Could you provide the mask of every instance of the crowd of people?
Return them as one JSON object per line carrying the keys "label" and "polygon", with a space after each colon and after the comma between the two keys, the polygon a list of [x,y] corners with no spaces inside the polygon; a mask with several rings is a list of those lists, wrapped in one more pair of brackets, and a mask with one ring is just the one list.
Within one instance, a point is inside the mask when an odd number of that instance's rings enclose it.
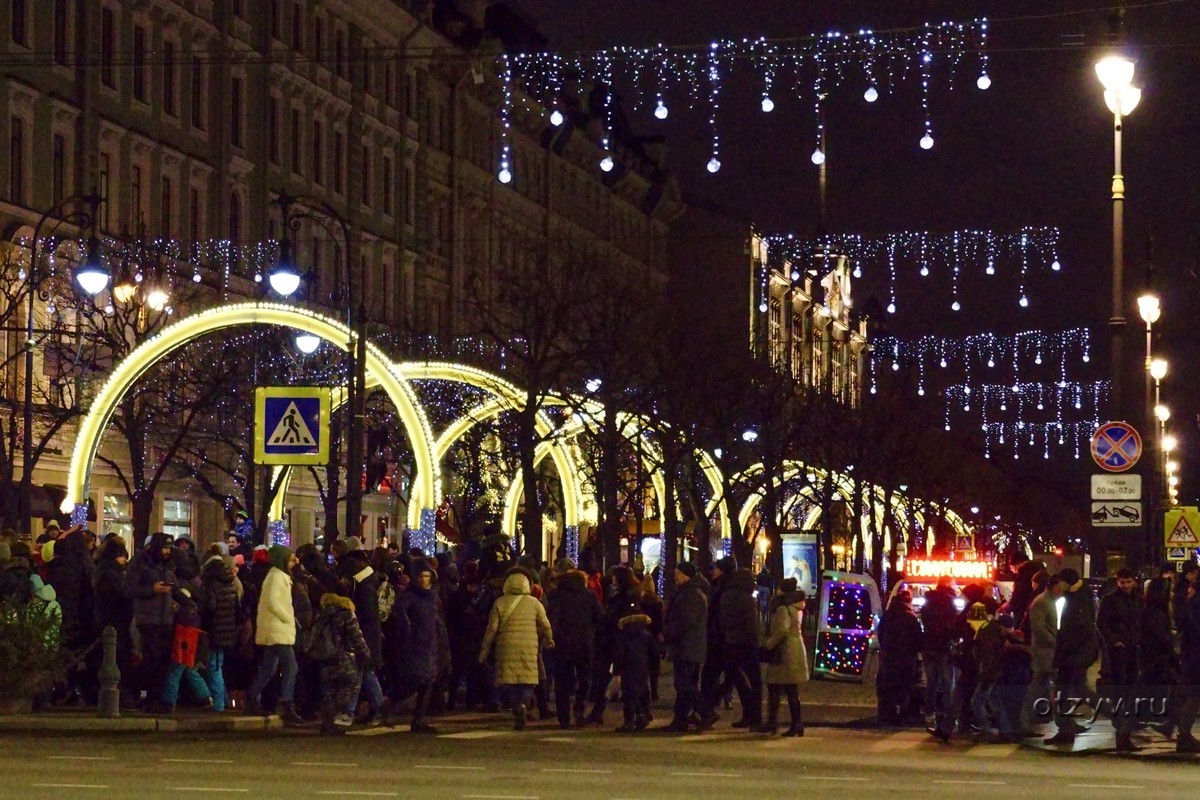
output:
{"label": "crowd of people", "polygon": [[565,557],[550,565],[526,556],[512,561],[501,545],[433,556],[391,545],[366,550],[358,538],[336,540],[326,553],[315,547],[251,546],[238,530],[200,553],[190,538],[154,533],[132,555],[120,535],[97,537],[81,525],[63,531],[53,524],[33,546],[0,534],[0,603],[54,602],[70,668],[42,703],[96,704],[102,651],[95,643],[106,626],[115,629],[121,707],[164,715],[182,704],[215,712],[276,713],[290,726],[310,726],[334,735],[357,725],[394,724],[405,715],[413,733],[434,733],[431,717],[460,708],[510,714],[518,731],[532,718],[555,721],[563,728],[603,725],[609,700],[621,699],[621,732],[638,733],[650,724],[664,656],[672,662],[675,703],[667,731],[708,730],[719,720],[718,710],[736,691],[743,711],[733,727],[778,733],[780,706],[786,696],[789,714],[785,736],[804,733],[799,688],[810,675],[800,629],[806,599],[793,578],[781,582],[762,613],[755,577],[726,556],[704,574],[687,561],[674,568],[669,603],[661,598],[654,578],[624,564],[602,573],[583,571]]}
{"label": "crowd of people", "polygon": [[[1053,719],[1057,730],[1044,741],[1050,745],[1070,745],[1086,728],[1079,720],[1106,716],[1116,729],[1117,750],[1129,752],[1139,749],[1131,736],[1138,726],[1155,725],[1165,736],[1176,736],[1178,752],[1200,753],[1200,742],[1191,734],[1200,699],[1200,599],[1197,595],[1197,565],[1189,562],[1180,573],[1169,563],[1154,577],[1143,582],[1130,570],[1122,568],[1102,590],[1099,597],[1076,570],[1068,568],[1051,575],[1043,564],[1018,555],[1014,560],[1015,583],[1011,597],[1002,603],[980,583],[959,587],[947,576],[923,596],[918,615],[909,589],[898,590],[883,613],[878,630],[880,666],[876,682],[880,723],[887,725],[917,723],[923,714],[930,734],[944,742],[957,732],[993,742],[1013,742],[1039,735],[1034,726]],[[1088,686],[1089,672],[1099,661],[1099,674],[1094,691]],[[926,684],[923,698],[915,691],[922,670]]]}

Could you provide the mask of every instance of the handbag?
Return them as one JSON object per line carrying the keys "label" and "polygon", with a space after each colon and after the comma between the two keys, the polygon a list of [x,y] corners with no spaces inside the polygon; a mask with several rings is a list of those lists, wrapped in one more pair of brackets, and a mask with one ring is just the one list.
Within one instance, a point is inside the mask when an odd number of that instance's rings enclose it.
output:
{"label": "handbag", "polygon": [[774,666],[780,665],[783,661],[785,641],[782,641],[773,647],[769,648],[761,646],[758,649],[758,659],[760,663],[765,663]]}
{"label": "handbag", "polygon": [[182,625],[175,625],[171,658],[173,663],[182,665],[187,668],[195,668],[198,662],[203,664],[206,659],[202,658],[201,650],[206,649],[205,632],[199,628]]}

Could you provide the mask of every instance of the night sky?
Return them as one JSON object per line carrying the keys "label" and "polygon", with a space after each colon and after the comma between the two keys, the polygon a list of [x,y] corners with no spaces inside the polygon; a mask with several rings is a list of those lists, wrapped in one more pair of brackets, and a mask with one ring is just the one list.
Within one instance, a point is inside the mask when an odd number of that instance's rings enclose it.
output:
{"label": "night sky", "polygon": [[[938,90],[931,101],[936,147],[921,151],[922,115],[915,83],[868,106],[857,83],[834,89],[826,111],[830,231],[877,235],[907,230],[949,231],[969,227],[1010,233],[1025,225],[1061,228],[1063,272],[1032,283],[1029,309],[1018,308],[1015,289],[997,293],[966,285],[963,311],[949,310],[948,282],[909,302],[888,322],[898,336],[998,332],[1090,326],[1099,348],[1090,366],[1072,377],[1081,380],[1106,378],[1111,256],[1112,121],[1092,66],[1106,43],[1110,10],[1095,2],[937,2],[884,0],[848,2],[690,0],[686,2],[519,0],[559,51],[619,45],[702,44],[716,38],[793,37],[831,30],[881,29],[987,16],[991,22],[989,91],[974,88],[974,67],[967,67],[953,91]],[[1158,348],[1172,363],[1163,398],[1173,409],[1172,427],[1184,449],[1183,500],[1195,499],[1200,461],[1194,348],[1200,328],[1200,205],[1200,1],[1130,3],[1126,17],[1129,53],[1138,60],[1135,84],[1143,88],[1142,102],[1125,124],[1127,317],[1128,383],[1140,387],[1144,339],[1135,299],[1145,284],[1149,237],[1154,237],[1155,286],[1164,299]],[[688,196],[712,198],[740,210],[768,233],[812,234],[817,226],[817,168],[808,160],[816,142],[811,100],[777,95],[775,111],[767,116],[758,109],[760,85],[748,71],[727,81],[719,122],[723,133],[722,168],[716,176],[706,173],[709,142],[704,114],[674,107],[666,122],[654,121],[647,107],[629,114],[637,131],[667,136],[670,166]]]}

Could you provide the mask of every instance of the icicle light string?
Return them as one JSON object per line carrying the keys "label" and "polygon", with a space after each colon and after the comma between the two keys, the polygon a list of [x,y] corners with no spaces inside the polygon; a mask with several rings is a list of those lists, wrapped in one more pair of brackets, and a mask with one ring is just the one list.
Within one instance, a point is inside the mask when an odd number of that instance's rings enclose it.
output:
{"label": "icicle light string", "polygon": [[[1067,381],[1074,365],[1090,362],[1090,329],[1081,327],[1057,332],[1025,331],[1010,335],[983,333],[958,338],[928,335],[908,340],[885,336],[875,339],[871,359],[871,374],[883,366],[895,372],[903,366],[918,366],[922,373],[932,373],[936,370],[953,370],[948,374],[964,376],[967,384],[973,383],[972,376],[979,372],[994,369],[1003,362],[1011,366],[1015,375],[1024,370],[1033,370],[1047,362],[1055,367],[1059,374],[1059,382]],[[876,383],[872,377],[872,389]]]}
{"label": "icicle light string", "polygon": [[[706,102],[707,121],[713,138],[708,170],[715,173],[720,167],[720,142],[717,131],[723,82],[732,71],[751,71],[763,113],[770,113],[776,108],[775,85],[793,85],[800,100],[807,91],[823,96],[849,83],[870,103],[915,74],[920,78],[924,136],[914,143],[927,150],[933,146],[930,95],[937,78],[951,88],[955,72],[969,53],[981,53],[987,42],[987,23],[984,18],[968,22],[928,23],[918,28],[886,31],[863,29],[853,32],[831,31],[823,35],[784,39],[754,38],[714,40],[703,48],[659,45],[643,48],[624,46],[571,54],[544,52],[502,56],[501,153],[498,179],[506,183],[514,179],[509,137],[517,92],[554,111],[573,101],[562,95],[580,90],[577,83],[604,87],[605,95],[613,94],[613,83],[629,89],[632,109],[653,108],[653,117],[666,120],[673,102],[681,101],[692,107]],[[976,86],[990,85],[986,56],[981,55]],[[604,126],[604,139],[613,136],[611,125]],[[552,114],[555,126],[562,123],[562,113]],[[614,158],[609,146],[600,159]]]}

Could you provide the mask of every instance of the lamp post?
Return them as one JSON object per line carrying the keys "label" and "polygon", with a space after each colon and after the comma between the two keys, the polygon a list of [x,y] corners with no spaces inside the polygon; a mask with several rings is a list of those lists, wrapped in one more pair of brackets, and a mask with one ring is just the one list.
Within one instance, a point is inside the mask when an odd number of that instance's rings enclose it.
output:
{"label": "lamp post", "polygon": [[[1151,359],[1148,372],[1154,383],[1153,410],[1152,424],[1157,423],[1157,449],[1154,467],[1156,481],[1154,498],[1158,503],[1160,512],[1153,517],[1154,527],[1152,531],[1158,528],[1158,520],[1170,505],[1169,481],[1171,477],[1167,474],[1166,465],[1168,453],[1166,429],[1166,423],[1170,417],[1170,409],[1161,403],[1161,383],[1168,373],[1168,363],[1164,358]],[[1152,533],[1152,542],[1162,541]]]}
{"label": "lamp post", "polygon": [[[292,254],[293,245],[289,235],[289,231],[298,231],[302,220],[307,219],[328,229],[331,220],[340,230],[343,242],[337,286],[331,296],[335,304],[345,297],[345,315],[350,334],[347,349],[351,364],[347,390],[347,401],[350,417],[348,423],[346,504],[344,537],[360,537],[364,462],[366,331],[366,317],[364,300],[365,276],[359,274],[357,299],[352,291],[356,282],[350,281],[349,272],[355,258],[351,224],[327,203],[315,198],[291,196],[281,190],[274,202],[280,209],[282,217],[282,234],[279,246],[279,260],[268,275],[268,282],[275,292],[286,298],[296,291],[305,277],[315,281],[315,275],[302,275],[296,266]],[[302,334],[294,340],[301,352],[312,353],[320,343],[316,338]],[[300,203],[307,207],[294,213],[293,206]]]}
{"label": "lamp post", "polygon": [[[31,533],[33,442],[33,384],[35,340],[34,319],[36,296],[46,300],[50,295],[40,286],[46,276],[41,272],[41,260],[44,255],[43,228],[49,223],[48,236],[62,224],[72,225],[89,233],[84,261],[75,271],[75,277],[80,287],[89,295],[99,294],[107,287],[110,277],[108,270],[101,262],[95,228],[102,199],[94,188],[91,193],[66,199],[46,211],[40,218],[34,230],[31,246],[28,276],[28,297],[24,362],[23,457],[21,483],[19,489],[19,512],[23,533],[28,537]],[[51,254],[57,251],[57,242],[50,245]]]}
{"label": "lamp post", "polygon": [[[1155,392],[1158,383],[1153,378],[1153,325],[1161,318],[1161,304],[1158,296],[1148,291],[1137,298],[1138,313],[1145,324],[1144,401],[1144,435],[1149,442],[1155,426],[1154,417],[1154,407],[1157,402]],[[1147,458],[1144,470],[1147,479],[1146,512],[1146,525],[1148,548],[1148,555],[1154,560],[1158,547],[1154,534],[1158,512],[1157,506],[1159,473],[1157,468],[1158,458]]]}
{"label": "lamp post", "polygon": [[1111,187],[1112,205],[1112,313],[1109,323],[1111,334],[1111,359],[1110,372],[1113,396],[1113,417],[1120,419],[1122,410],[1122,387],[1121,374],[1123,333],[1126,324],[1123,291],[1123,223],[1124,181],[1122,171],[1122,135],[1123,119],[1135,109],[1140,99],[1141,90],[1132,86],[1135,63],[1129,58],[1119,55],[1109,55],[1095,64],[1095,71],[1104,88],[1104,100],[1114,119],[1114,169]]}

